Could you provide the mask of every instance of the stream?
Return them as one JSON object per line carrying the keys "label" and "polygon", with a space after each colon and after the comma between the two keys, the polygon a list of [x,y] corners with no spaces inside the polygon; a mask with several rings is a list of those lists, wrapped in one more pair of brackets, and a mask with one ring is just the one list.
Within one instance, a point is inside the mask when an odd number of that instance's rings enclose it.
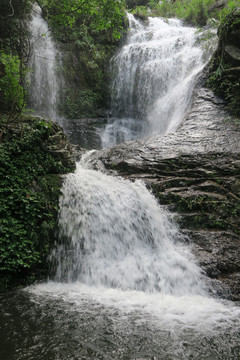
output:
{"label": "stream", "polygon": [[[92,170],[91,165],[92,152],[85,154],[77,164],[75,173],[65,175],[60,202],[59,222],[60,230],[59,241],[49,256],[53,274],[48,282],[31,286],[0,295],[0,360],[78,360],[82,359],[169,360],[193,359],[200,360],[240,360],[240,308],[232,302],[212,297],[211,285],[199,267],[184,236],[179,230],[172,217],[156,200],[141,180],[133,182]],[[183,26],[179,20],[151,18],[146,26],[128,14],[130,29],[126,41],[111,61],[112,81],[112,95],[111,116],[105,125],[95,129],[100,140],[99,147],[105,148],[121,142],[155,134],[164,134],[175,131],[183,120],[191,104],[195,83],[209,56],[198,43],[196,29]],[[35,7],[31,24],[34,44],[40,38],[32,56],[31,63],[34,70],[32,77],[33,88],[31,102],[37,114],[49,116],[64,125],[64,119],[60,119],[56,110],[58,91],[57,74],[52,65],[60,56],[50,35],[42,38],[40,33],[49,34],[48,27]],[[73,134],[81,144],[82,131]],[[41,78],[42,68],[47,75],[45,80]],[[36,98],[41,99],[41,103],[35,103]]]}

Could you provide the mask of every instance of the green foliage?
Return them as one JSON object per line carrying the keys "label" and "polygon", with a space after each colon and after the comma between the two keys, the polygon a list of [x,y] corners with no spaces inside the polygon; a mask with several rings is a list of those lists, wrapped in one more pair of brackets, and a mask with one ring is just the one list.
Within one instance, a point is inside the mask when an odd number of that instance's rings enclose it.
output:
{"label": "green foliage", "polygon": [[90,90],[83,90],[78,93],[78,98],[76,99],[73,93],[74,92],[69,91],[67,96],[66,97],[66,101],[64,110],[65,114],[67,114],[69,118],[91,117],[95,115],[94,109],[96,108],[96,104],[98,100],[98,95],[92,91]]}
{"label": "green foliage", "polygon": [[1,179],[0,190],[0,278],[5,274],[18,274],[24,272],[30,273],[37,267],[44,267],[47,255],[54,241],[54,233],[56,229],[57,206],[61,183],[58,175],[46,175],[53,173],[63,173],[68,170],[52,156],[44,150],[43,145],[44,141],[49,137],[52,131],[51,125],[47,122],[40,120],[36,120],[31,123],[19,123],[6,129],[3,138],[4,142],[0,143],[0,175]]}
{"label": "green foliage", "polygon": [[149,12],[147,7],[145,6],[138,6],[132,10],[132,14],[134,14],[136,18],[137,17],[143,20],[147,19],[148,15],[149,17]]}
{"label": "green foliage", "polygon": [[240,7],[240,4],[239,0],[229,0],[231,1],[227,1],[227,3],[225,7],[220,11],[218,17],[222,25],[223,24],[227,22],[227,19],[234,11]]}
{"label": "green foliage", "polygon": [[240,111],[240,84],[239,77],[234,74],[228,72],[228,69],[221,63],[208,79],[207,84],[209,87],[213,89],[216,94],[222,97],[226,100],[228,108],[231,114],[237,117],[239,123]]}
{"label": "green foliage", "polygon": [[0,103],[2,111],[9,112],[20,112],[24,108],[25,102],[25,94],[23,86],[21,85],[22,79],[26,72],[23,68],[21,62],[17,56],[8,55],[1,51],[0,54],[0,63],[2,70],[0,76],[0,94],[1,98]]}
{"label": "green foliage", "polygon": [[160,1],[156,0],[150,0],[149,4],[152,11],[152,15],[158,16],[169,17],[177,17],[182,19],[194,25],[198,25],[202,26],[206,25],[209,18],[213,17],[223,22],[228,15],[234,10],[239,7],[239,0],[229,0],[226,5],[220,11],[214,9],[215,0],[182,0],[172,1],[164,0]]}
{"label": "green foliage", "polygon": [[26,25],[27,17],[30,12],[32,4],[31,0],[21,0],[20,2],[17,0],[1,0],[0,41],[0,106],[1,112],[9,113],[8,119],[12,120],[16,114],[19,114],[24,107],[25,100],[24,83],[26,75],[25,67],[29,54],[29,47],[28,28]]}
{"label": "green foliage", "polygon": [[147,7],[149,5],[149,1],[147,0],[126,0],[126,4],[128,9],[136,9],[136,7]]}
{"label": "green foliage", "polygon": [[160,2],[157,2],[153,0],[150,3],[151,7],[157,16],[172,17],[176,16],[177,17],[183,19],[192,24],[201,26],[205,25],[209,17],[209,11],[212,5],[214,4],[215,0],[182,0],[172,1],[164,0]]}
{"label": "green foliage", "polygon": [[[221,17],[222,22],[218,30],[219,40],[220,45],[216,53],[211,62],[210,67],[210,75],[207,82],[207,85],[214,90],[215,93],[225,99],[229,110],[236,118],[236,122],[239,122],[240,112],[240,83],[239,79],[240,73],[239,67],[236,65],[236,61],[225,55],[224,48],[230,40],[233,34],[239,32],[240,28],[240,15],[236,16],[234,6],[236,6],[236,2],[232,0],[230,6],[226,8],[224,14],[228,14],[224,17]],[[234,9],[231,13],[227,13],[229,9]]]}
{"label": "green foliage", "polygon": [[121,37],[121,32],[124,14],[124,7],[125,3],[124,0],[92,0],[88,1],[82,0],[39,0],[38,2],[44,7],[47,14],[55,25],[71,28],[76,24],[83,15],[91,20],[90,22],[93,30],[101,31],[111,29],[113,37],[116,39]]}
{"label": "green foliage", "polygon": [[176,10],[178,15],[182,14],[182,18],[190,22],[195,25],[198,25],[203,26],[206,24],[209,17],[209,11],[210,7],[214,4],[215,0],[193,0],[191,1],[185,1],[183,7],[180,5],[180,1],[178,1],[177,8]]}
{"label": "green foliage", "polygon": [[11,54],[18,55],[20,59],[25,58],[27,61],[29,49],[28,28],[26,25],[26,20],[31,10],[32,4],[32,0],[10,0],[1,0],[0,5],[1,10],[0,25],[0,40],[1,48],[5,50],[6,52]]}

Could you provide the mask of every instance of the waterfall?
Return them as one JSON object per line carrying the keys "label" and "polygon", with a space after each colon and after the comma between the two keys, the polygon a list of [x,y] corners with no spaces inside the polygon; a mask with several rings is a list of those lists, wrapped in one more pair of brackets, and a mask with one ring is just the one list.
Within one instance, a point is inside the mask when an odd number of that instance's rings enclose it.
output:
{"label": "waterfall", "polygon": [[185,248],[180,245],[181,236],[176,228],[164,210],[159,206],[154,198],[140,181],[132,182],[119,178],[115,178],[87,168],[84,159],[77,166],[75,173],[67,175],[64,183],[60,205],[59,224],[64,242],[53,252],[52,257],[57,268],[56,275],[56,280],[69,282],[78,281],[90,285],[120,288],[124,290],[129,289],[151,292],[160,292],[177,295],[202,293],[200,270],[191,259],[190,254],[184,255]]}
{"label": "waterfall", "polygon": [[57,68],[59,65],[60,59],[60,55],[56,47],[52,37],[47,23],[42,16],[40,7],[34,3],[32,11],[32,18],[30,22],[31,36],[31,56],[29,66],[31,68],[29,105],[34,111],[36,115],[42,116],[56,120],[58,118],[57,109],[59,98],[59,76],[57,76]]}
{"label": "waterfall", "polygon": [[208,58],[200,45],[197,45],[197,39],[196,28],[183,26],[180,20],[174,19],[149,18],[146,25],[128,13],[129,25],[129,32],[125,43],[112,60],[112,83],[111,87],[112,101],[112,111],[114,118],[108,125],[103,135],[103,148],[124,141],[154,134],[163,134],[175,131],[188,111],[196,78],[201,71]]}
{"label": "waterfall", "polygon": [[[216,300],[208,296],[203,275],[170,214],[160,205],[140,180],[133,182],[92,170],[91,161],[94,156],[92,152],[84,155],[74,173],[65,175],[60,201],[59,220],[59,239],[49,257],[54,270],[53,281],[33,285],[23,290],[2,295],[0,318],[4,336],[0,336],[0,350],[9,350],[9,355],[2,358],[35,359],[127,359],[176,359],[180,360],[193,359],[239,359],[240,329],[240,309],[229,301]],[[181,122],[189,104],[195,79],[204,63],[202,50],[195,44],[195,29],[183,27],[178,20],[150,19],[146,26],[129,15],[130,29],[127,42],[113,59],[112,107],[115,118],[109,122],[102,134],[103,147],[149,134],[173,131]],[[51,111],[57,102],[57,84],[41,79],[47,70],[39,70],[39,78],[32,74],[42,91],[40,97],[36,95],[36,103],[33,107],[39,113]],[[39,14],[35,14],[33,20],[43,29],[45,25]],[[53,53],[52,61],[58,57],[50,37],[50,48]],[[36,56],[34,68],[40,68],[41,57]],[[49,91],[53,97],[49,104],[44,97]],[[45,54],[46,50],[38,50],[37,54]],[[54,78],[55,74],[53,65],[51,69]]]}

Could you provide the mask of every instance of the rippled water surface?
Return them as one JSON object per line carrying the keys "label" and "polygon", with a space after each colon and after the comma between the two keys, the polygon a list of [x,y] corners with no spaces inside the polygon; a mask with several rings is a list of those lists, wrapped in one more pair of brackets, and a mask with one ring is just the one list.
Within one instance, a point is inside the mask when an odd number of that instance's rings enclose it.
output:
{"label": "rippled water surface", "polygon": [[212,299],[200,297],[180,297],[166,296],[159,294],[149,294],[141,292],[89,287],[77,283],[73,284],[50,283],[31,287],[22,291],[1,295],[1,309],[0,322],[1,326],[0,347],[0,359],[9,360],[40,360],[115,359],[191,359],[224,360],[240,358],[240,343],[239,308],[235,307],[230,303],[223,304]]}

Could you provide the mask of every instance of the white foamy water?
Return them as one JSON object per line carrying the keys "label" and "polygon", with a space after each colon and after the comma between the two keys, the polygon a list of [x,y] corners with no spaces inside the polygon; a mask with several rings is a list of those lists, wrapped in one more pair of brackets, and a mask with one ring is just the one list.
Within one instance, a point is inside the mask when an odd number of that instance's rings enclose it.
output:
{"label": "white foamy water", "polygon": [[56,72],[60,62],[60,54],[57,49],[47,23],[42,17],[40,8],[37,4],[33,4],[32,17],[30,22],[31,38],[31,46],[32,52],[29,64],[29,66],[32,70],[30,78],[31,85],[30,86],[30,106],[34,111],[36,115],[38,115],[55,120],[57,119],[57,107],[59,99],[59,88],[60,76],[58,76]]}
{"label": "white foamy water", "polygon": [[[0,316],[5,336],[0,339],[0,352],[11,353],[11,348],[15,348],[18,360],[75,359],[121,359],[130,360],[171,359],[240,360],[240,309],[231,302],[214,299],[208,296],[203,275],[188,247],[183,243],[183,237],[167,212],[160,206],[141,181],[132,182],[88,169],[88,155],[86,155],[73,174],[65,175],[59,213],[60,238],[50,257],[55,272],[54,281],[29,287],[22,291],[15,293],[13,299],[2,295],[4,312]],[[194,80],[203,64],[201,50],[195,46],[195,29],[182,27],[178,20],[150,19],[146,27],[130,15],[130,31],[127,42],[114,60],[117,66],[113,88],[113,109],[120,116],[107,126],[102,138],[104,146],[136,138],[141,134],[173,131],[180,123],[190,101]],[[13,325],[22,326],[17,334]]]}
{"label": "white foamy water", "polygon": [[[129,25],[130,29],[126,41],[112,61],[112,111],[117,120],[107,126],[103,136],[103,148],[120,142],[117,136],[113,136],[119,130],[119,138],[124,141],[136,138],[136,129],[138,129],[138,136],[142,137],[146,135],[163,134],[175,131],[183,119],[190,106],[196,78],[200,73],[213,50],[208,48],[208,57],[201,46],[197,45],[197,39],[196,28],[183,26],[180,20],[174,19],[149,18],[146,25],[128,13]],[[124,119],[124,124],[119,119]],[[122,131],[125,126],[126,132]],[[129,118],[129,123],[125,120]]]}
{"label": "white foamy water", "polygon": [[170,221],[169,216],[158,204],[156,200],[149,192],[141,181],[132,182],[119,178],[109,176],[83,167],[84,163],[77,164],[76,172],[66,176],[62,190],[63,194],[60,201],[59,224],[63,241],[52,254],[51,258],[57,268],[56,275],[56,281],[79,281],[89,285],[113,287],[125,290],[129,289],[178,295],[203,293],[200,270],[194,262],[191,255],[181,243],[181,235],[175,225]]}
{"label": "white foamy water", "polygon": [[[99,312],[111,322],[116,317],[120,334],[127,320],[131,328],[136,321],[138,325],[137,337],[142,338],[145,326],[154,330],[160,340],[166,343],[166,353],[185,360],[184,346],[188,346],[191,354],[206,355],[206,359],[225,359],[226,354],[233,353],[235,360],[239,350],[237,344],[240,325],[240,309],[230,302],[217,300],[210,297],[204,288],[204,278],[188,248],[182,242],[182,236],[168,214],[160,206],[141,181],[132,182],[107,175],[88,169],[88,153],[78,165],[75,173],[66,175],[62,191],[60,206],[59,223],[63,240],[52,253],[51,258],[56,270],[54,282],[30,287],[26,290],[33,296],[32,300],[37,303],[43,299],[45,303],[57,301],[64,305],[64,311],[70,312],[75,319],[78,315],[85,318],[84,311],[92,318]],[[212,356],[212,347],[219,337],[224,342],[225,334],[232,338],[231,342],[223,343],[216,352],[215,345]],[[172,347],[175,342],[186,344],[178,351]],[[151,341],[155,341],[155,335],[151,334]],[[129,334],[129,341],[134,342]]]}
{"label": "white foamy water", "polygon": [[144,321],[145,317],[148,316],[154,326],[166,330],[178,333],[187,330],[195,331],[209,336],[215,334],[224,332],[228,329],[240,329],[240,308],[227,301],[216,300],[209,297],[196,295],[192,296],[186,295],[178,297],[161,293],[150,293],[139,291],[125,290],[102,287],[88,286],[79,282],[67,284],[52,282],[31,287],[26,290],[38,296],[59,299],[72,305],[75,310],[82,311],[82,306],[89,301],[99,305],[100,304],[106,308],[113,309],[117,309],[121,311],[122,316],[133,314],[138,314],[138,317]]}

